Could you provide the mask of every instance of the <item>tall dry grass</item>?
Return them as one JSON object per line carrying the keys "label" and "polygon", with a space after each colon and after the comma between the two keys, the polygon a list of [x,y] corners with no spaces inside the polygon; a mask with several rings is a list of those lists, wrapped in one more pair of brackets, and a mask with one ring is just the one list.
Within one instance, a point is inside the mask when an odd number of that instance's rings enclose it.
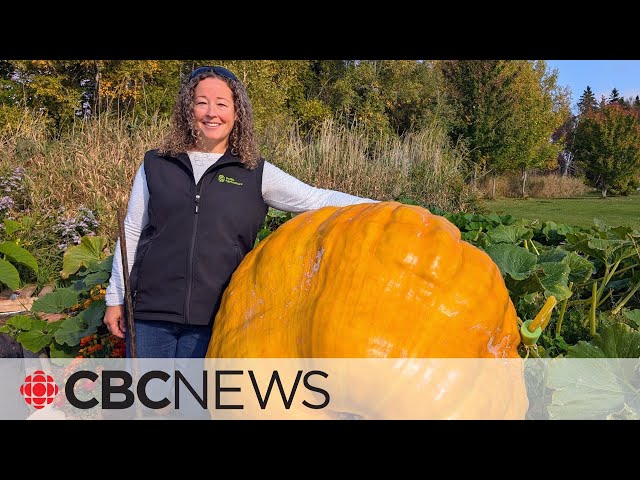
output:
{"label": "tall dry grass", "polygon": [[47,138],[47,131],[49,123],[47,117],[43,114],[32,110],[28,108],[19,109],[10,107],[6,105],[0,105],[0,162],[11,162],[12,157],[23,152],[27,146],[45,145]]}
{"label": "tall dry grass", "polygon": [[444,130],[436,125],[429,129],[399,137],[372,138],[366,133],[327,120],[314,132],[305,138],[301,136],[295,125],[276,126],[264,132],[262,138],[264,149],[270,161],[289,173],[312,185],[381,200],[391,200],[404,196],[425,204],[448,210],[459,210],[465,202],[467,192],[463,180],[463,153],[450,147]]}
{"label": "tall dry grass", "polygon": [[[310,137],[302,138],[293,124],[274,126],[260,135],[262,152],[267,159],[291,174],[310,184],[376,199],[387,200],[402,196],[447,210],[455,210],[461,206],[465,192],[462,180],[463,153],[449,147],[443,129],[436,127],[401,138],[372,139],[365,134],[327,121]],[[168,124],[166,119],[155,117],[139,118],[105,114],[95,119],[77,120],[69,130],[60,134],[57,140],[47,140],[44,125],[39,125],[36,119],[25,118],[22,127],[0,138],[0,167],[6,170],[20,166],[25,167],[31,204],[42,216],[52,215],[61,206],[72,213],[82,205],[95,211],[102,226],[99,232],[113,240],[117,235],[116,211],[120,207],[126,207],[133,179],[146,150],[157,146]]]}
{"label": "tall dry grass", "polygon": [[98,118],[89,120],[77,120],[69,130],[61,134],[58,140],[44,140],[38,135],[24,137],[14,145],[23,145],[22,149],[3,143],[2,162],[4,167],[25,167],[31,204],[40,211],[53,213],[63,206],[68,212],[75,212],[82,205],[95,210],[103,227],[100,232],[114,238],[117,234],[116,210],[120,207],[126,207],[134,175],[140,165],[145,151],[157,144],[161,137],[166,121],[152,118],[145,120],[113,115],[104,115]]}
{"label": "tall dry grass", "polygon": [[[534,172],[528,175],[526,187],[526,192],[527,196],[537,198],[568,198],[581,196],[593,190],[591,187],[587,186],[581,178],[572,176],[561,176],[554,172],[547,173]],[[521,175],[515,172],[508,174],[497,176],[495,194],[496,198],[504,197],[513,198],[517,198],[521,197]],[[479,182],[478,187],[481,197],[486,198],[492,198],[493,178],[486,176]]]}

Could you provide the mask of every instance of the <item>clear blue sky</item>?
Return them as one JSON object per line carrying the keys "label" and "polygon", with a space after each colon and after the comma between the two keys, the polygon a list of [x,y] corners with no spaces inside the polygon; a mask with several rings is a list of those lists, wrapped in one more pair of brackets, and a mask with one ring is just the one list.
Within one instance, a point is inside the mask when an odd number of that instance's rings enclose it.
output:
{"label": "clear blue sky", "polygon": [[628,98],[640,95],[640,60],[547,60],[547,64],[550,69],[557,68],[559,72],[559,85],[570,87],[572,92],[572,105],[574,109],[580,97],[588,85],[594,93],[597,100],[603,95],[608,98],[613,88],[617,88],[621,97]]}

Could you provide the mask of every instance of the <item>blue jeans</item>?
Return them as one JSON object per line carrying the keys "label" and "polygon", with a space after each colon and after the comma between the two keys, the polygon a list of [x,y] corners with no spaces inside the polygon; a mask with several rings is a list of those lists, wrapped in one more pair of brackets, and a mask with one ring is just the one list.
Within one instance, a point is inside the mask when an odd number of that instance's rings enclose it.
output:
{"label": "blue jeans", "polygon": [[[212,326],[186,325],[163,321],[146,321],[136,320],[134,324],[135,330],[136,356],[140,358],[204,358],[208,347],[212,331]],[[130,337],[127,331],[126,338],[126,356],[130,359]]]}
{"label": "blue jeans", "polygon": [[[172,375],[174,370],[179,370],[200,393],[203,389],[201,372],[212,331],[212,326],[186,325],[163,321],[146,321],[136,320],[134,324],[135,330],[136,357],[142,359],[166,359],[170,360],[142,361],[139,366],[138,376],[149,369],[160,370]],[[158,415],[158,411],[143,409],[143,414],[152,418],[168,419],[173,418],[198,419],[206,419],[210,418],[208,411],[204,408],[190,395],[186,387],[183,387],[180,394],[181,401],[179,409]],[[147,393],[151,399],[157,401],[164,398],[171,400],[171,409],[179,407],[175,400],[177,393],[174,389],[174,380],[165,381],[153,380],[147,386]],[[131,359],[130,342],[130,337],[127,331],[126,338],[126,357]],[[169,359],[183,359],[175,362]],[[201,360],[185,360],[187,359],[203,359]]]}

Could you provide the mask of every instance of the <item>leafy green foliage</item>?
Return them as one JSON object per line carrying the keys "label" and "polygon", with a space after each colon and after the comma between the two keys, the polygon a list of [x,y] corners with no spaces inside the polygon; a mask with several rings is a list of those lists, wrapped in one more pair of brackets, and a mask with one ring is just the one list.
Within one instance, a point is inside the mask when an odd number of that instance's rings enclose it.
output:
{"label": "leafy green foliage", "polygon": [[510,127],[511,140],[508,146],[507,156],[509,169],[518,169],[523,172],[522,181],[522,194],[526,195],[526,170],[533,168],[543,168],[549,165],[555,165],[556,159],[563,146],[561,142],[549,142],[550,137],[565,121],[570,114],[569,108],[568,93],[557,84],[557,71],[548,71],[545,60],[520,62],[516,77],[513,83],[516,100],[514,107],[513,119]]}
{"label": "leafy green foliage", "polygon": [[81,339],[96,332],[102,321],[105,311],[105,302],[102,300],[91,303],[90,307],[74,317],[71,317],[64,321],[56,332],[55,337],[56,342],[60,345],[65,344],[72,347],[79,345]]}
{"label": "leafy green foliage", "polygon": [[638,378],[637,361],[627,359],[622,361],[598,358],[584,358],[580,359],[560,359],[556,362],[551,362],[547,373],[546,386],[553,391],[548,409],[549,419],[631,419],[640,417],[640,397],[637,390]]}
{"label": "leafy green foliage", "polygon": [[516,245],[506,244],[488,246],[486,250],[489,255],[492,259],[499,267],[503,276],[507,275],[514,280],[524,280],[531,276],[537,261],[536,255],[530,253],[523,248]]}
{"label": "leafy green foliage", "polygon": [[61,273],[62,278],[67,278],[72,274],[77,272],[81,267],[85,267],[94,271],[99,268],[97,264],[105,257],[103,252],[106,247],[107,243],[106,239],[102,237],[92,237],[86,236],[82,238],[80,245],[75,246],[68,248],[63,257],[63,267]]}
{"label": "leafy green foliage", "polygon": [[465,141],[468,147],[470,164],[476,175],[481,171],[490,171],[495,174],[519,168],[523,174],[523,195],[525,190],[526,172],[527,168],[542,167],[554,161],[562,148],[561,142],[550,143],[549,138],[566,120],[569,115],[568,96],[557,84],[557,72],[548,72],[545,61],[458,60],[438,61],[438,66],[446,81],[445,91],[454,114],[450,130],[451,139],[455,142]]}
{"label": "leafy green foliage", "polygon": [[517,245],[521,244],[524,240],[528,240],[532,238],[533,234],[532,230],[522,225],[511,225],[507,226],[503,225],[499,225],[486,233],[492,243],[508,243]]}
{"label": "leafy green foliage", "polygon": [[5,257],[15,263],[23,264],[33,270],[37,275],[38,271],[38,266],[36,260],[30,252],[16,244],[15,242],[6,241],[1,243],[0,244],[0,253],[4,254]]}
{"label": "leafy green foliage", "polygon": [[0,259],[0,282],[6,285],[13,290],[18,290],[20,282],[19,274],[17,270],[12,264],[5,260]]}
{"label": "leafy green foliage", "polygon": [[[83,237],[79,245],[68,249],[65,253],[62,276],[66,278],[69,286],[58,289],[39,298],[33,303],[31,316],[22,316],[12,317],[3,328],[1,332],[10,334],[27,349],[36,352],[46,350],[53,357],[72,357],[77,355],[82,347],[81,339],[98,334],[99,329],[103,329],[102,320],[106,309],[103,286],[110,278],[113,256],[105,256],[106,240],[100,237]],[[51,323],[41,319],[38,314],[61,314],[65,315],[61,320]],[[107,342],[110,348],[114,348],[111,342]]]}
{"label": "leafy green foliage", "polygon": [[27,330],[31,328],[34,319],[30,316],[22,315],[17,315],[8,319],[2,327],[5,330],[0,330],[0,332],[5,333],[9,333],[14,331],[23,330]]}
{"label": "leafy green foliage", "polygon": [[61,325],[60,323],[49,323],[45,321],[37,319],[34,319],[29,329],[18,334],[16,340],[20,342],[24,348],[33,352],[39,352],[50,344],[55,333]]}
{"label": "leafy green foliage", "polygon": [[589,312],[592,301],[592,285],[597,282],[596,299],[596,327],[597,333],[609,325],[626,322],[615,310],[640,308],[640,299],[636,293],[640,282],[640,262],[637,246],[640,242],[640,233],[628,227],[611,227],[597,220],[591,228],[580,228],[549,222],[538,223],[514,220],[511,216],[467,214],[451,214],[440,212],[460,229],[462,238],[485,250],[499,267],[519,317],[523,320],[532,319],[540,310],[546,298],[553,294],[560,303],[566,302],[561,331],[553,331],[559,319],[560,306],[554,310],[548,331],[556,334],[544,332],[538,343],[541,356],[557,356],[566,354],[569,347],[581,341],[590,340]]}
{"label": "leafy green foliage", "polygon": [[624,311],[623,309],[623,315],[632,322],[638,327],[640,327],[640,309],[630,310],[625,309]]}
{"label": "leafy green foliage", "polygon": [[51,313],[60,313],[72,307],[78,303],[79,293],[70,288],[61,288],[63,289],[58,289],[36,300],[31,309],[36,312]]}
{"label": "leafy green foliage", "polygon": [[597,334],[593,339],[588,342],[582,341],[569,348],[567,357],[572,358],[640,358],[640,332],[637,331],[622,323],[615,323],[605,328],[601,334]]}
{"label": "leafy green foliage", "polygon": [[483,168],[490,161],[497,167],[506,163],[505,155],[509,147],[511,135],[509,126],[513,118],[516,99],[512,88],[517,72],[508,61],[494,60],[450,60],[438,62],[438,66],[444,78],[448,100],[455,113],[451,131],[452,141],[458,142],[464,139],[469,147],[471,164],[477,168]]}
{"label": "leafy green foliage", "polygon": [[13,290],[17,290],[20,285],[20,274],[13,264],[19,264],[24,265],[30,269],[36,274],[38,273],[38,267],[36,259],[25,249],[12,241],[5,241],[0,244],[0,254],[5,258],[0,258],[0,283],[4,284]]}
{"label": "leafy green foliage", "polygon": [[254,247],[258,245],[258,243],[267,237],[271,233],[288,220],[292,218],[293,214],[284,212],[273,208],[269,207],[267,214],[264,219],[262,227],[259,231],[255,242]]}
{"label": "leafy green foliage", "polygon": [[549,364],[547,376],[547,387],[553,390],[552,398],[548,409],[551,419],[635,419],[640,418],[640,394],[638,388],[640,384],[640,332],[620,323],[614,323],[607,326],[589,342],[581,341],[577,344],[568,348],[567,358]]}
{"label": "leafy green foliage", "polygon": [[595,271],[595,268],[592,262],[574,252],[569,252],[565,258],[570,270],[569,277],[570,281],[578,284],[587,282],[591,277]]}
{"label": "leafy green foliage", "polygon": [[589,181],[594,186],[600,189],[603,197],[607,197],[607,191],[611,189],[616,192],[627,193],[637,185],[637,179],[640,174],[640,117],[636,111],[617,104],[611,104],[583,115],[575,130],[574,149],[576,158],[583,168]]}

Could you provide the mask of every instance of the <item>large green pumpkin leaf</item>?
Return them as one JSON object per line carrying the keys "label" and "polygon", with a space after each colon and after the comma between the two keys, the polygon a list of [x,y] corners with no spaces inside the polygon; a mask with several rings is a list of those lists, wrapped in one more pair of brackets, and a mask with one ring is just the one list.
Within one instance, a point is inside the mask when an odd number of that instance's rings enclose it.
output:
{"label": "large green pumpkin leaf", "polygon": [[589,342],[581,341],[569,349],[566,357],[573,358],[640,358],[640,332],[637,331],[622,323],[615,323],[604,328],[602,333],[595,336]]}
{"label": "large green pumpkin leaf", "polygon": [[512,244],[498,244],[487,247],[486,251],[499,268],[503,276],[508,273],[514,280],[522,280],[528,277],[532,274],[537,262],[537,257],[523,248]]}
{"label": "large green pumpkin leaf", "polygon": [[538,258],[538,263],[558,263],[562,261],[568,254],[568,252],[558,247],[552,249],[541,252]]}
{"label": "large green pumpkin leaf", "polygon": [[88,289],[94,287],[95,285],[102,284],[108,281],[110,277],[109,273],[105,271],[99,271],[94,273],[88,274],[84,279],[84,286]]}
{"label": "large green pumpkin leaf", "polygon": [[16,338],[23,346],[23,347],[32,352],[36,353],[40,351],[50,343],[53,337],[52,333],[44,333],[43,331],[36,329],[30,329],[32,330],[25,331],[19,334]]}
{"label": "large green pumpkin leaf", "polygon": [[502,222],[502,220],[500,216],[495,212],[492,212],[485,217],[487,221],[492,222],[496,224],[501,224]]}
{"label": "large green pumpkin leaf", "polygon": [[98,266],[99,271],[105,271],[110,273],[112,271],[113,255],[114,254],[111,254],[99,263]]}
{"label": "large green pumpkin leaf", "polygon": [[68,248],[63,257],[63,267],[61,273],[62,278],[67,278],[78,271],[82,266],[87,267],[92,264],[98,264],[102,259],[102,252],[106,246],[107,242],[104,237],[94,236],[86,236],[81,239],[80,245],[75,246]]}
{"label": "large green pumpkin leaf", "polygon": [[621,323],[616,323],[606,327],[601,334],[597,335],[589,342],[581,341],[576,345],[569,348],[567,358],[561,358],[550,361],[547,379],[547,386],[554,390],[551,403],[548,408],[550,419],[577,419],[636,418],[640,413],[640,392],[638,388],[640,381],[640,333]]}
{"label": "large green pumpkin leaf", "polygon": [[87,335],[94,333],[102,323],[106,307],[106,302],[103,300],[98,300],[91,303],[89,307],[78,315],[77,318],[84,322],[87,328]]}
{"label": "large green pumpkin leaf", "polygon": [[15,263],[19,263],[32,269],[37,275],[38,271],[38,267],[36,259],[32,254],[22,247],[18,246],[15,242],[6,241],[1,243],[0,244],[0,253],[2,253]]}
{"label": "large green pumpkin leaf", "polygon": [[72,307],[78,303],[79,292],[76,291],[71,288],[62,288],[49,293],[33,302],[32,310],[36,312],[53,313],[60,313],[67,309]]}
{"label": "large green pumpkin leaf", "polygon": [[508,226],[502,225],[498,225],[497,227],[489,231],[488,235],[493,243],[501,243],[518,244],[523,240],[532,238],[533,232],[529,229],[520,225],[512,225]]}
{"label": "large green pumpkin leaf", "polygon": [[508,290],[518,297],[546,291],[544,287],[541,283],[539,276],[534,274],[528,277],[524,280],[514,280],[510,277],[506,277],[505,280]]}
{"label": "large green pumpkin leaf", "polygon": [[6,260],[0,259],[0,282],[8,286],[11,290],[16,290],[19,288],[20,282],[19,274],[15,267],[10,263]]}
{"label": "large green pumpkin leaf", "polygon": [[554,244],[557,244],[563,240],[566,236],[566,235],[574,232],[574,228],[570,226],[563,224],[557,224],[551,221],[546,221],[543,225],[541,230],[548,240]]}
{"label": "large green pumpkin leaf", "polygon": [[[618,254],[628,246],[629,242],[616,239],[592,238],[588,241],[588,247],[598,252],[602,261],[613,260],[614,251],[618,253]],[[625,249],[630,251],[627,253],[631,254],[630,248]],[[620,256],[621,259],[624,256]]]}
{"label": "large green pumpkin leaf", "polygon": [[547,377],[547,387],[553,390],[550,403],[547,408],[550,419],[605,419],[640,412],[640,396],[634,385],[636,381],[638,360],[634,359],[557,358],[550,362]]}
{"label": "large green pumpkin leaf", "polygon": [[33,317],[25,315],[17,315],[8,319],[6,322],[7,325],[10,325],[20,330],[27,330],[31,329],[34,321]]}
{"label": "large green pumpkin leaf", "polygon": [[541,265],[544,276],[541,278],[541,282],[548,296],[550,295],[554,295],[557,301],[561,301],[569,297],[572,294],[567,285],[569,270],[569,266],[564,263],[546,263]]}
{"label": "large green pumpkin leaf", "polygon": [[[637,356],[640,346],[640,334],[621,324],[615,324],[606,328],[600,336],[596,336],[593,342],[581,342],[568,350],[574,358],[560,358],[551,361],[547,378],[547,386],[554,390],[551,403],[548,408],[550,419],[597,419],[638,418],[640,414],[640,365]],[[629,356],[629,358],[610,358],[613,352]]]}
{"label": "large green pumpkin leaf", "polygon": [[608,233],[609,238],[615,238],[623,240],[628,240],[629,236],[633,235],[634,231],[633,227],[621,225],[616,227],[611,228]]}
{"label": "large green pumpkin leaf", "polygon": [[62,345],[67,345],[73,347],[78,345],[81,338],[96,332],[98,328],[102,323],[106,306],[104,300],[93,301],[90,306],[75,317],[69,318],[61,323],[61,326],[55,334],[55,341]]}
{"label": "large green pumpkin leaf", "polygon": [[589,280],[595,271],[593,263],[574,252],[571,252],[563,259],[563,263],[566,263],[569,267],[570,271],[569,276],[569,280],[575,283],[582,283]]}
{"label": "large green pumpkin leaf", "polygon": [[54,341],[50,344],[50,354],[51,358],[74,358],[78,353],[78,348],[71,347],[66,345],[61,345]]}
{"label": "large green pumpkin leaf", "polygon": [[85,323],[78,317],[71,317],[61,322],[60,328],[55,333],[55,341],[61,345],[65,344],[71,347],[77,346],[80,342],[80,339],[84,337],[87,329]]}
{"label": "large green pumpkin leaf", "polygon": [[604,243],[596,241],[601,239],[594,238],[591,234],[583,232],[578,232],[571,234],[567,234],[566,238],[569,243],[569,249],[574,250],[606,262],[614,246],[610,244],[605,240]]}

